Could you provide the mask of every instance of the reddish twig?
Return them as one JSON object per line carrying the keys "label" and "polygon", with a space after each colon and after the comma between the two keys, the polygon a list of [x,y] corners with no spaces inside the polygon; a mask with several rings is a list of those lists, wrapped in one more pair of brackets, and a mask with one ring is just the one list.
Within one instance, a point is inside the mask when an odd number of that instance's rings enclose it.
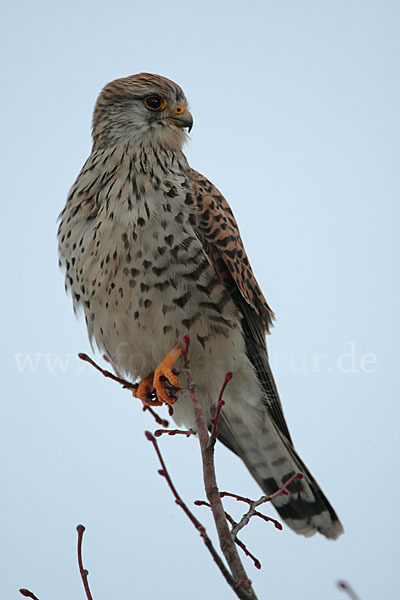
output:
{"label": "reddish twig", "polygon": [[225,375],[225,379],[220,391],[217,404],[216,412],[214,418],[210,419],[212,426],[209,444],[215,445],[217,437],[218,420],[219,420],[221,410],[225,403],[223,399],[223,395],[226,387],[229,382],[232,378],[233,375],[232,372],[227,372]]}
{"label": "reddish twig", "polygon": [[[259,560],[249,551],[244,543],[236,535],[234,540],[237,545],[242,549],[246,556],[252,559],[254,563],[254,565],[257,569],[261,569],[261,564]],[[230,514],[225,510],[225,516],[232,526],[236,526],[236,522]],[[210,504],[205,501],[198,500],[193,503],[198,506],[206,506],[211,508]]]}
{"label": "reddish twig", "polygon": [[162,468],[158,472],[161,476],[165,478],[175,498],[176,503],[179,505],[189,518],[200,533],[205,529],[202,525],[193,514],[186,505],[181,498],[176,489],[172,481],[167,469],[163,458],[156,439],[154,435],[150,431],[145,431],[145,435],[148,440],[152,443]]}
{"label": "reddish twig", "polygon": [[[155,436],[149,432],[145,432],[147,439],[152,442],[155,449],[162,468],[159,472],[166,480],[175,497],[176,503],[180,506],[199,532],[223,575],[238,597],[242,600],[257,600],[256,596],[239,556],[234,539],[231,535],[217,486],[214,463],[214,449],[219,415],[223,404],[222,396],[226,386],[232,375],[228,373],[222,386],[217,406],[217,410],[212,425],[213,437],[210,439],[205,418],[200,403],[197,398],[189,366],[188,354],[190,342],[190,338],[185,335],[182,353],[184,361],[184,368],[181,372],[186,380],[186,385],[181,390],[180,395],[189,396],[194,408],[196,428],[199,436],[203,465],[203,472],[206,495],[209,500],[217,531],[221,548],[229,566],[230,573],[219,555],[214,548],[202,525],[184,503],[178,494],[167,471],[156,440]],[[81,352],[78,357],[89,363],[105,376],[117,382],[125,388],[136,391],[137,386],[112,373],[101,368],[89,357]],[[168,409],[170,416],[173,411],[172,406]],[[91,600],[90,595],[87,600]]]}
{"label": "reddish twig", "polygon": [[265,515],[264,514],[257,511],[254,511],[254,515],[252,516],[256,516],[267,522],[272,522],[276,529],[281,530],[283,529],[282,524],[278,521],[275,519]]}
{"label": "reddish twig", "polygon": [[176,430],[163,429],[159,429],[154,432],[154,436],[156,437],[160,437],[161,435],[166,434],[170,436],[179,435],[185,435],[186,437],[190,437],[191,435],[195,435],[196,432],[192,429],[186,430],[182,430],[174,429]]}
{"label": "reddish twig", "polygon": [[77,547],[78,561],[79,569],[85,591],[87,600],[93,600],[90,590],[88,582],[88,571],[84,568],[83,564],[82,555],[82,544],[83,534],[86,528],[82,525],[77,525],[76,529],[78,533],[78,542]]}
{"label": "reddish twig", "polygon": [[235,584],[234,580],[216,551],[211,541],[206,532],[205,528],[198,520],[183,501],[176,489],[172,481],[167,469],[156,439],[152,433],[148,431],[145,432],[146,437],[153,445],[162,468],[158,472],[161,476],[165,478],[175,498],[175,502],[181,507],[199,533],[217,565],[228,583],[234,590]]}
{"label": "reddish twig", "polygon": [[255,568],[260,569],[262,568],[261,562],[250,552],[244,542],[240,540],[236,535],[234,539],[237,545],[243,550],[244,554],[250,558],[253,562]]}
{"label": "reddish twig", "polygon": [[235,499],[238,501],[247,502],[245,503],[251,504],[253,501],[249,498],[242,496],[229,492],[224,491],[219,493],[221,498],[228,497],[230,497]]}
{"label": "reddish twig", "polygon": [[350,585],[346,582],[342,580],[337,581],[337,586],[342,590],[346,592],[351,599],[352,600],[359,600],[359,598]]}
{"label": "reddish twig", "polygon": [[287,487],[296,479],[303,479],[303,473],[294,473],[274,494],[261,496],[258,500],[254,501],[228,492],[222,492],[221,495],[223,497],[227,496],[232,497],[239,501],[243,501],[249,504],[249,509],[243,516],[239,522],[232,528],[232,535],[236,535],[243,527],[247,525],[253,516],[258,516],[263,518],[266,520],[270,520],[275,523],[275,525],[278,529],[282,529],[281,524],[277,521],[259,513],[255,509],[262,504],[270,501],[282,494],[287,495]]}
{"label": "reddish twig", "polygon": [[[131,391],[136,391],[138,387],[137,383],[133,384],[120,376],[120,374],[114,369],[116,373],[115,375],[109,371],[102,368],[92,359],[88,355],[84,353],[79,353],[78,357],[82,360],[89,363],[105,377],[113,380],[122,385],[123,389],[127,389]],[[143,411],[148,411],[159,425],[166,427],[170,426],[168,420],[162,418],[154,411],[150,405],[143,405]],[[102,356],[106,361],[110,363],[109,358],[105,355]]]}
{"label": "reddish twig", "polygon": [[188,351],[190,339],[187,335],[184,339],[185,347],[183,354],[186,368],[182,370],[182,375],[186,378],[186,383],[194,409],[196,429],[198,433],[201,450],[203,466],[203,475],[206,494],[210,504],[219,539],[221,549],[226,559],[236,584],[234,590],[239,598],[246,599],[256,600],[256,595],[250,584],[241,582],[246,582],[249,580],[238,553],[236,545],[230,531],[221,500],[216,480],[214,461],[214,444],[210,443],[210,439],[206,420],[200,403],[196,395],[192,376],[189,368]]}
{"label": "reddish twig", "polygon": [[[82,525],[77,525],[76,529],[78,533],[78,539],[77,548],[78,562],[79,570],[82,580],[87,599],[88,600],[93,600],[89,586],[88,581],[88,571],[84,567],[82,557],[82,546],[83,534],[86,528]],[[32,599],[33,600],[39,600],[35,594],[29,590],[24,588],[19,590],[20,594],[24,596]]]}
{"label": "reddish twig", "polygon": [[143,411],[149,411],[149,412],[158,424],[163,426],[165,428],[169,426],[169,421],[160,417],[149,405],[144,405],[143,407]]}
{"label": "reddish twig", "polygon": [[87,354],[83,353],[79,353],[78,356],[83,361],[87,362],[101,373],[105,378],[110,378],[120,384],[125,389],[134,390],[136,391],[138,386],[137,384],[133,384],[122,378],[113,374],[113,373],[104,369],[95,363]]}
{"label": "reddish twig", "polygon": [[254,501],[249,498],[245,497],[229,492],[221,492],[221,498],[226,497],[231,497],[239,501],[245,502],[249,504],[257,503],[257,505],[270,501],[280,495],[288,495],[289,493],[286,488],[296,479],[303,479],[303,473],[295,473],[277,490],[273,493],[267,496],[262,496],[258,501]]}
{"label": "reddish twig", "polygon": [[23,596],[33,599],[31,600],[39,600],[35,594],[29,590],[24,588],[18,590]]}
{"label": "reddish twig", "polygon": [[102,356],[105,361],[109,363],[112,367],[116,376],[122,378],[122,376],[121,372],[117,369],[115,365],[113,365],[109,357],[105,354],[102,355]]}
{"label": "reddish twig", "polygon": [[[261,513],[257,511],[253,511],[252,516],[256,516],[267,522],[271,522],[278,530],[282,530],[283,528],[280,522],[275,519]],[[193,503],[199,506],[209,506],[208,502],[198,500]],[[237,526],[237,521],[230,521],[233,526]],[[219,496],[223,497],[222,494],[228,495],[229,493],[225,492],[221,492]],[[230,514],[225,511],[225,513],[227,516],[228,520],[230,520],[228,516]],[[241,499],[240,495],[238,498]],[[248,500],[250,499],[245,499]],[[233,529],[232,532],[233,534]]]}

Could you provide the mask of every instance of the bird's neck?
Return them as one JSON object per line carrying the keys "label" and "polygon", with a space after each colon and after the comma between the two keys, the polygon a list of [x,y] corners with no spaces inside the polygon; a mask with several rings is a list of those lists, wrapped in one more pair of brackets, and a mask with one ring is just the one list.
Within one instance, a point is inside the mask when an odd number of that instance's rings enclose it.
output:
{"label": "bird's neck", "polygon": [[85,205],[90,215],[94,214],[101,209],[105,214],[110,215],[110,221],[119,221],[124,222],[136,220],[140,217],[147,218],[151,212],[152,218],[167,211],[168,206],[184,203],[185,194],[192,191],[192,185],[190,179],[190,168],[182,151],[162,148],[154,144],[135,144],[130,141],[100,149],[94,149],[82,169],[70,192],[67,206],[72,216],[78,206]]}
{"label": "bird's neck", "polygon": [[90,156],[87,162],[95,165],[101,164],[103,170],[108,171],[112,171],[118,169],[128,168],[136,174],[141,174],[145,175],[153,172],[166,177],[169,175],[181,175],[190,169],[186,157],[181,148],[171,148],[167,146],[163,146],[157,142],[144,140],[141,141],[131,140],[130,141],[117,143],[98,148],[94,145]]}

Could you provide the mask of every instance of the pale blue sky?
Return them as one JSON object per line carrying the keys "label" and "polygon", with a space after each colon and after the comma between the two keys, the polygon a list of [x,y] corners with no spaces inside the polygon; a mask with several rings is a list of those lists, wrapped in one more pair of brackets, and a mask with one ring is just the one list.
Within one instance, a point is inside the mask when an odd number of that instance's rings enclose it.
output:
{"label": "pale blue sky", "polygon": [[[363,600],[399,597],[398,453],[398,304],[400,40],[400,3],[362,0],[259,2],[93,2],[16,2],[5,4],[0,21],[3,64],[2,121],[3,289],[1,305],[3,339],[1,424],[0,597],[19,598],[18,587],[30,587],[41,600],[83,598],[75,554],[77,523],[87,526],[84,552],[94,598],[230,599],[232,594],[157,472],[157,458],[142,432],[154,425],[128,394],[76,360],[76,352],[90,351],[83,322],[75,320],[56,264],[56,219],[71,185],[90,150],[90,119],[96,96],[103,85],[114,78],[142,71],[158,72],[179,82],[189,99],[195,123],[186,152],[192,166],[209,177],[227,197],[235,213],[257,278],[278,318],[268,345],[289,424],[297,447],[339,513],[347,533],[333,544],[319,537],[308,539],[254,521],[243,536],[264,565],[260,573],[244,558],[259,598],[333,600],[344,596],[334,585],[338,578],[349,579]],[[178,489],[188,502],[202,496],[199,454],[196,439],[161,439],[162,449]],[[260,492],[240,462],[219,445],[216,461],[221,487],[256,497]],[[195,513],[213,530],[205,508]]]}

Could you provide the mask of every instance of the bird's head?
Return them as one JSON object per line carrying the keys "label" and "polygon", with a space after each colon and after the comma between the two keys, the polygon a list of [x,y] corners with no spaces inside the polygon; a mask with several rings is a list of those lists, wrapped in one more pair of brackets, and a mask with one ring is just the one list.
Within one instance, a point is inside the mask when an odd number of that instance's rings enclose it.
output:
{"label": "bird's head", "polygon": [[194,120],[188,110],[185,96],[181,88],[172,81],[161,76],[147,73],[142,73],[112,81],[103,88],[97,100],[94,111],[92,129],[94,148],[99,149],[118,143],[130,141],[141,144],[151,143],[174,149],[180,149],[187,137],[185,127],[190,131]]}

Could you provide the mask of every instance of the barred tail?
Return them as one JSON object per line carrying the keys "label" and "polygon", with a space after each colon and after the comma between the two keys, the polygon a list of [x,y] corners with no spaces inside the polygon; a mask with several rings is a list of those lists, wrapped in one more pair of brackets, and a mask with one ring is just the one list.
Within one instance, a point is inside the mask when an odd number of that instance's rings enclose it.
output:
{"label": "barred tail", "polygon": [[292,445],[267,416],[259,432],[253,432],[237,413],[232,420],[232,414],[229,419],[221,418],[219,432],[221,441],[242,458],[247,467],[264,492],[267,496],[278,490],[294,473],[300,472],[305,476],[301,479],[295,479],[288,487],[289,495],[278,495],[272,502],[281,517],[292,530],[307,537],[319,532],[329,539],[336,539],[344,530],[334,510],[306,466],[300,458]]}

